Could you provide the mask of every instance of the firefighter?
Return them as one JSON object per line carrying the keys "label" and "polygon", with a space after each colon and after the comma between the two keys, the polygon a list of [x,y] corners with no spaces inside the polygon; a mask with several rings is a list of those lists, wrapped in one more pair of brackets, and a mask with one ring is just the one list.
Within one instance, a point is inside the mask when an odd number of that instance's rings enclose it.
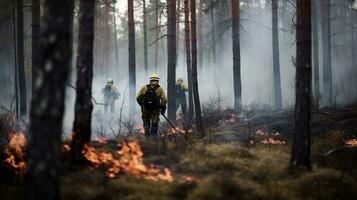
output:
{"label": "firefighter", "polygon": [[120,98],[120,94],[118,90],[114,85],[114,84],[113,80],[109,78],[107,81],[107,85],[102,89],[102,93],[104,102],[104,112],[107,113],[108,111],[108,106],[110,109],[110,113],[112,113],[112,115],[115,111],[115,101]]}
{"label": "firefighter", "polygon": [[188,92],[188,88],[184,83],[183,79],[182,78],[178,78],[176,84],[175,88],[176,90],[176,94],[175,109],[176,113],[178,109],[181,105],[182,114],[185,116],[186,115],[187,105],[186,96],[186,92]]}
{"label": "firefighter", "polygon": [[159,76],[155,73],[150,76],[150,83],[146,85],[141,88],[137,95],[137,103],[140,105],[142,113],[142,118],[145,131],[145,136],[149,137],[150,136],[154,137],[158,135],[158,126],[160,118],[160,112],[164,114],[166,110],[167,99],[164,91],[159,84]]}

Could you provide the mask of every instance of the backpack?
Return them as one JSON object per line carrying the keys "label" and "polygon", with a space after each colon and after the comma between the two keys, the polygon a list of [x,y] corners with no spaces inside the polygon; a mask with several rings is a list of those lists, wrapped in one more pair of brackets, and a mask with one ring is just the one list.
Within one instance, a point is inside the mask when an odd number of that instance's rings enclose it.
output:
{"label": "backpack", "polygon": [[144,95],[143,100],[143,106],[145,110],[153,111],[154,110],[159,108],[160,106],[160,98],[157,96],[156,91],[159,86],[156,86],[152,87],[149,85],[147,85],[147,90]]}
{"label": "backpack", "polygon": [[177,85],[176,83],[175,87],[176,93],[176,97],[185,97],[185,92],[183,90],[181,85]]}

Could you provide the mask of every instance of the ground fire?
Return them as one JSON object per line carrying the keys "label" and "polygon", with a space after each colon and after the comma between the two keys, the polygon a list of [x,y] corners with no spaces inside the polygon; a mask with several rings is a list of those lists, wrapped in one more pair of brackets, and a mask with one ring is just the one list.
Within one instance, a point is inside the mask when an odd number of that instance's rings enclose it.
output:
{"label": "ground fire", "polygon": [[129,142],[125,143],[118,144],[119,150],[113,153],[102,151],[97,150],[89,145],[85,145],[85,147],[82,152],[86,159],[92,163],[96,167],[103,166],[107,167],[106,176],[112,178],[116,177],[121,172],[126,174],[131,175],[137,178],[143,178],[148,180],[157,181],[166,181],[171,182],[174,180],[173,176],[171,172],[167,167],[162,170],[157,166],[153,165],[145,165],[143,159],[143,153],[140,146],[137,142]]}
{"label": "ground fire", "polygon": [[5,164],[20,172],[20,174],[23,174],[24,170],[25,170],[26,164],[24,160],[24,154],[25,156],[24,150],[25,144],[26,146],[26,141],[25,137],[23,133],[15,133],[10,136],[10,138],[9,143],[5,146],[4,153],[7,158],[2,162]]}

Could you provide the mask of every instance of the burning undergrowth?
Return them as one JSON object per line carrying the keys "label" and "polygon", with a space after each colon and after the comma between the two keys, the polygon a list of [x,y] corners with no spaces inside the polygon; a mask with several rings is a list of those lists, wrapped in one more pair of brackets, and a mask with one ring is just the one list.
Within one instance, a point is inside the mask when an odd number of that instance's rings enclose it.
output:
{"label": "burning undergrowth", "polygon": [[105,173],[107,177],[112,178],[117,177],[120,173],[127,174],[133,176],[137,178],[142,178],[147,180],[158,181],[163,181],[172,182],[174,178],[171,171],[167,168],[162,169],[158,166],[154,165],[144,165],[143,155],[144,155],[138,142],[133,141],[131,142],[123,143],[119,143],[118,146],[119,150],[114,153],[108,151],[98,150],[93,147],[87,144],[82,152],[86,159],[92,163],[95,168],[103,166],[107,169]]}
{"label": "burning undergrowth", "polygon": [[26,140],[24,134],[22,133],[15,133],[10,135],[10,138],[9,143],[4,146],[4,150],[3,152],[6,158],[3,162],[3,164],[13,169],[16,173],[23,174],[25,170],[26,166],[25,159],[25,153],[24,149],[26,144]]}

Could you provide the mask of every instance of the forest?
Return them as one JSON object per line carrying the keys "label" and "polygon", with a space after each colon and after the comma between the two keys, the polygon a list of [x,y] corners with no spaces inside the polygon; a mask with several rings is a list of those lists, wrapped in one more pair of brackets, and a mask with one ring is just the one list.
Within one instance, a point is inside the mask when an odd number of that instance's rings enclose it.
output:
{"label": "forest", "polygon": [[0,199],[7,200],[27,199],[32,200],[113,200],[117,199],[130,200],[246,200],[348,200],[357,199],[357,0],[0,0]]}

